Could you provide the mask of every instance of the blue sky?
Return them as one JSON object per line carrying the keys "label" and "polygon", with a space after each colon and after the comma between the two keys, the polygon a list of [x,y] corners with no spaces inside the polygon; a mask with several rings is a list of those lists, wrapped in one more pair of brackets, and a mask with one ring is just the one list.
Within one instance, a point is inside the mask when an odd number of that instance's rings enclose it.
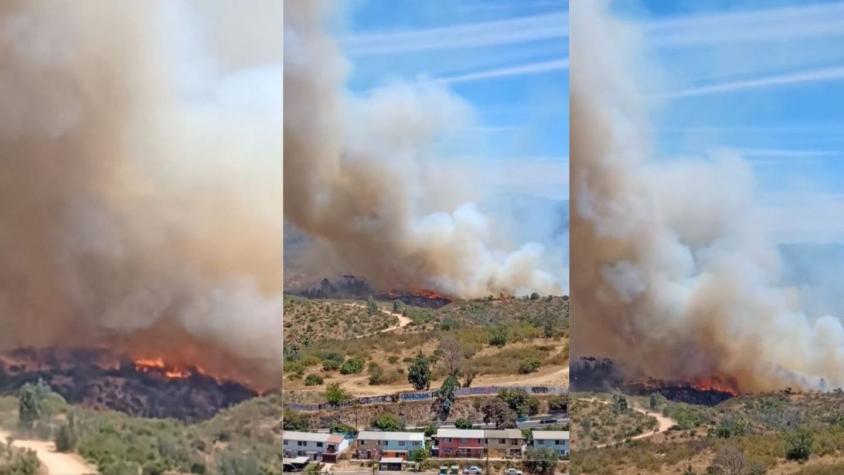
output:
{"label": "blue sky", "polygon": [[334,27],[334,33],[352,67],[347,86],[352,93],[360,94],[391,81],[430,82],[441,84],[470,104],[473,110],[473,122],[459,131],[442,149],[452,162],[480,163],[498,172],[489,174],[487,183],[492,191],[527,193],[555,199],[568,199],[568,0],[468,0],[457,2],[449,0],[420,1],[412,0],[359,0],[348,3],[346,12]]}
{"label": "blue sky", "polygon": [[779,241],[844,242],[844,92],[844,2],[836,1],[668,1],[650,0],[638,2],[615,2],[617,11],[641,24],[646,49],[645,56],[657,72],[645,93],[659,100],[653,116],[660,151],[664,156],[703,155],[708,149],[724,148],[738,151],[752,166],[755,173],[760,200]]}

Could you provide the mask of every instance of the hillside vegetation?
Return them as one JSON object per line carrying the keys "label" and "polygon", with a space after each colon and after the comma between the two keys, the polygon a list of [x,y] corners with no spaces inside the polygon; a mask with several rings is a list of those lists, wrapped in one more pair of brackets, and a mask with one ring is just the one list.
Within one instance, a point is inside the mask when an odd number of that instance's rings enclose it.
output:
{"label": "hillside vegetation", "polygon": [[[614,446],[579,450],[577,443],[571,473],[587,474],[680,473],[685,475],[698,474],[810,474],[843,473],[844,461],[844,395],[840,391],[827,393],[813,392],[803,393],[788,390],[776,393],[740,396],[711,407],[659,401],[658,410],[678,422],[670,431],[640,440],[627,442]],[[579,402],[573,402],[573,420],[582,420],[578,412]],[[648,398],[637,398],[640,405],[648,404]]]}
{"label": "hillside vegetation", "polygon": [[[525,298],[456,301],[437,309],[409,306],[399,302],[312,300],[290,297],[286,301],[293,313],[285,313],[285,391],[294,390],[296,399],[308,398],[307,391],[313,392],[315,400],[321,400],[323,390],[333,382],[356,394],[372,394],[413,389],[408,380],[409,366],[419,357],[424,357],[430,368],[430,386],[436,386],[449,374],[461,374],[461,384],[494,384],[504,380],[529,384],[564,385],[567,378],[558,372],[567,367],[569,326],[567,297],[533,295]],[[399,314],[411,320],[407,326],[399,327],[383,320],[383,313]],[[348,321],[356,322],[354,331],[345,331]],[[372,333],[387,326],[389,331]],[[366,323],[367,317],[378,323]]]}
{"label": "hillside vegetation", "polygon": [[185,473],[236,475],[263,475],[281,473],[281,395],[276,394],[250,400],[222,411],[213,418],[199,424],[189,424],[171,419],[152,419],[132,417],[120,412],[94,410],[68,405],[57,395],[42,387],[36,390],[38,401],[30,412],[23,412],[19,397],[0,397],[0,427],[12,431],[17,435],[54,440],[61,450],[78,453],[100,470],[103,475]]}

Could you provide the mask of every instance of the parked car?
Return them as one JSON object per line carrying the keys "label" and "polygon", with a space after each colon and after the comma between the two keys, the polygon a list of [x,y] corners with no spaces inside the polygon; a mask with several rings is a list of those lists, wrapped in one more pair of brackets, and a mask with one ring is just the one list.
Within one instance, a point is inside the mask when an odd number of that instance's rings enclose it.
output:
{"label": "parked car", "polygon": [[557,422],[557,419],[555,418],[545,418],[540,421],[541,424],[552,424]]}
{"label": "parked car", "polygon": [[505,470],[504,475],[523,475],[522,471],[512,467]]}
{"label": "parked car", "polygon": [[457,465],[451,465],[450,467],[449,474],[452,475],[459,475],[459,466]]}
{"label": "parked car", "polygon": [[463,472],[464,475],[479,475],[483,472],[482,471],[479,467],[475,466],[469,466],[464,469]]}
{"label": "parked car", "polygon": [[448,475],[448,467],[446,466],[440,466],[439,469],[438,475]]}

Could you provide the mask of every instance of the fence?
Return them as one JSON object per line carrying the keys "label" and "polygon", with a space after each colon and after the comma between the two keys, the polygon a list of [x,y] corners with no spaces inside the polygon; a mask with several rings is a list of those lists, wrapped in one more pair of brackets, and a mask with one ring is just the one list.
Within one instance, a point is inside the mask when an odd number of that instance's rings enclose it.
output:
{"label": "fence", "polygon": [[[432,400],[437,397],[437,391],[413,391],[385,395],[361,397],[335,405],[327,403],[284,403],[286,408],[301,412],[317,412],[325,410],[334,410],[351,407],[355,405],[365,405],[392,404],[400,401],[409,402]],[[493,395],[498,393],[503,389],[522,389],[530,394],[539,395],[567,395],[567,388],[552,386],[485,386],[481,387],[460,388],[455,391],[455,397],[467,397]]]}

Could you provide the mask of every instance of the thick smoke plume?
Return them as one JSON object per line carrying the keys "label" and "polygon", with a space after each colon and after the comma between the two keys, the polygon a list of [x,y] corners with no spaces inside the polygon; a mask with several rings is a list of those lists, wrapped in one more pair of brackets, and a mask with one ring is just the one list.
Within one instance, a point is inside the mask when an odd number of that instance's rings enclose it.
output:
{"label": "thick smoke plume", "polygon": [[377,89],[361,97],[353,97],[344,91],[344,83],[349,65],[324,27],[326,4],[308,1],[289,1],[285,14],[284,128],[285,190],[285,218],[317,240],[314,250],[305,260],[316,274],[334,271],[352,272],[365,277],[382,289],[430,289],[462,297],[478,297],[492,294],[556,293],[561,292],[561,281],[542,269],[544,249],[540,244],[527,244],[514,249],[496,242],[496,229],[491,219],[457,192],[472,188],[471,177],[456,176],[442,160],[435,160],[437,140],[449,131],[463,125],[471,113],[468,106],[441,86],[394,84]]}
{"label": "thick smoke plume", "polygon": [[279,115],[265,112],[271,107],[280,111],[280,67],[274,96],[256,98],[255,77],[243,74],[232,46],[218,54],[203,45],[202,26],[225,28],[213,18],[225,18],[225,12],[193,12],[200,2],[64,1],[3,1],[0,10],[0,160],[0,350],[27,346],[100,347],[137,357],[162,356],[173,363],[198,365],[208,371],[263,387],[276,385],[281,357],[281,145],[278,130]]}
{"label": "thick smoke plume", "polygon": [[837,317],[807,315],[796,291],[780,284],[780,266],[777,248],[766,234],[754,206],[753,179],[749,166],[737,156],[715,156],[697,160],[658,162],[653,155],[647,115],[648,103],[639,89],[642,58],[637,55],[638,32],[630,25],[612,17],[605,1],[584,1],[571,5],[571,129],[573,190],[572,245],[573,352],[578,356],[607,356],[626,366],[631,376],[691,381],[717,380],[741,391],[769,390],[786,386],[825,387],[844,385],[844,328]]}

